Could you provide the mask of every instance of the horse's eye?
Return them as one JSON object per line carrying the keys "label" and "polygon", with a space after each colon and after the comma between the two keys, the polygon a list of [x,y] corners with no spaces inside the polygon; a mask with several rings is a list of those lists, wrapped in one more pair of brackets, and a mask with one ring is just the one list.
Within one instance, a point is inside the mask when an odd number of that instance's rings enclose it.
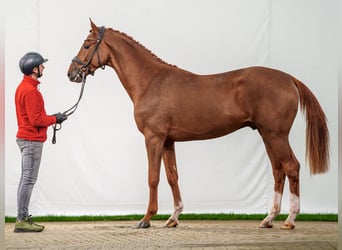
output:
{"label": "horse's eye", "polygon": [[84,49],[89,49],[90,46],[88,45],[84,45]]}

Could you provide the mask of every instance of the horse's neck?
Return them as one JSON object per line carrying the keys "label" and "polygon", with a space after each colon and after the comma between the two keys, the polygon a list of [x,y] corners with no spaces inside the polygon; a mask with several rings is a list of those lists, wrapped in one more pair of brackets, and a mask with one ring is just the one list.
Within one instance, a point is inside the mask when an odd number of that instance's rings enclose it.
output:
{"label": "horse's neck", "polygon": [[[111,51],[110,62],[110,66],[114,68],[119,78],[126,90],[131,99],[135,103],[142,96],[150,86],[153,77],[159,72],[161,68],[165,68],[166,65],[157,62],[155,57],[151,54],[146,51],[145,52],[143,47],[139,45],[125,37],[121,38],[116,37],[110,40],[114,42],[108,43]],[[118,34],[114,34],[112,35],[121,36]]]}

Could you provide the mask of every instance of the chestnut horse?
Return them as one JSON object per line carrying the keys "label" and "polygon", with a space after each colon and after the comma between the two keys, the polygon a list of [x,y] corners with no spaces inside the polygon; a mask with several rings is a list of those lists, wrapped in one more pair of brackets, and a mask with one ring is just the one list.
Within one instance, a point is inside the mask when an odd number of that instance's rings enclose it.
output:
{"label": "chestnut horse", "polygon": [[325,114],[312,92],[301,82],[287,73],[264,67],[251,67],[218,74],[206,75],[198,75],[166,63],[128,35],[109,28],[97,27],[91,20],[91,30],[84,42],[77,56],[73,59],[68,71],[69,80],[80,83],[89,74],[93,74],[95,70],[106,65],[114,69],[132,101],[134,105],[134,116],[138,128],[145,138],[148,160],[149,203],[146,213],[138,224],[139,228],[149,228],[152,216],[156,214],[158,209],[158,189],[161,161],[163,159],[169,184],[172,190],[174,202],[174,211],[166,223],[167,228],[178,226],[178,216],[184,210],[179,187],[175,151],[175,141],[205,140],[222,136],[246,126],[257,129],[262,138],[272,166],[274,179],[274,197],[271,209],[266,218],[261,222],[260,227],[269,228],[273,226],[273,221],[280,211],[285,178],[289,179],[290,199],[290,212],[281,229],[294,229],[295,219],[300,210],[299,171],[300,165],[289,144],[288,136],[300,103],[301,110],[306,114],[306,157],[309,163],[311,174],[325,173],[328,169],[329,161],[329,136]]}

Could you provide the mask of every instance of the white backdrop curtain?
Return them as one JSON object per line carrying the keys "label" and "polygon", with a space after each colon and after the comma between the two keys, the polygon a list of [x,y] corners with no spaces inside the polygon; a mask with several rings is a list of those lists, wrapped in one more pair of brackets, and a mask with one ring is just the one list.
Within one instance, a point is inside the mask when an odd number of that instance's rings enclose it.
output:
{"label": "white backdrop curtain", "polygon": [[[279,69],[291,74],[305,83],[315,94],[327,115],[331,139],[331,169],[326,175],[310,176],[305,160],[305,123],[302,115],[299,111],[290,135],[290,142],[301,164],[301,211],[305,213],[337,213],[338,208],[337,175],[337,105],[338,101],[337,42],[337,0],[289,0],[274,1],[270,0],[216,0],[212,1],[184,0],[165,1],[155,0],[98,1],[80,0],[69,1],[14,0],[7,2],[8,8],[5,33],[5,94],[6,129],[5,148],[5,215],[16,216],[16,192],[20,175],[20,153],[15,141],[16,127],[14,92],[22,77],[18,65],[19,58],[28,51],[39,51],[48,60],[40,88],[45,100],[46,109],[49,114],[63,111],[73,105],[78,96],[80,85],[68,81],[66,73],[71,60],[77,53],[90,28],[89,17],[98,25],[114,28],[130,35],[167,62],[199,74],[211,74],[254,65],[261,65]],[[48,132],[49,139],[45,144],[39,177],[32,196],[30,209],[33,215],[69,215],[140,214],[145,212],[148,200],[147,169],[147,160],[143,136],[137,130],[133,117],[133,106],[114,71],[107,67],[104,71],[98,70],[93,77],[88,77],[84,96],[76,113],[67,120],[58,134],[56,146],[51,144],[52,128]],[[273,193],[273,180],[271,167],[259,134],[247,127],[232,134],[213,140],[176,143],[176,150],[179,174],[179,182],[185,207],[183,213],[267,213],[271,204]],[[173,209],[172,195],[162,168],[159,189],[159,213],[170,213]],[[289,209],[288,187],[286,183],[282,209],[285,214]]]}

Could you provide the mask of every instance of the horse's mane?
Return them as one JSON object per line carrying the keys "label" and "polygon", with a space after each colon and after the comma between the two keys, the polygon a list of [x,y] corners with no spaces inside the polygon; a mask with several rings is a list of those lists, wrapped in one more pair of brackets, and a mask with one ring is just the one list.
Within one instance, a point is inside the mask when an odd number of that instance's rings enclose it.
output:
{"label": "horse's mane", "polygon": [[[173,67],[177,68],[177,66],[172,64],[170,64],[166,62],[157,56],[150,50],[148,49],[143,45],[132,37],[123,32],[109,28],[109,30],[113,31],[115,33],[119,34],[133,43],[128,43],[132,46],[136,46],[135,45],[140,48],[144,50],[143,51],[150,55],[154,58],[159,62],[167,65]],[[126,42],[128,42],[127,40]]]}

